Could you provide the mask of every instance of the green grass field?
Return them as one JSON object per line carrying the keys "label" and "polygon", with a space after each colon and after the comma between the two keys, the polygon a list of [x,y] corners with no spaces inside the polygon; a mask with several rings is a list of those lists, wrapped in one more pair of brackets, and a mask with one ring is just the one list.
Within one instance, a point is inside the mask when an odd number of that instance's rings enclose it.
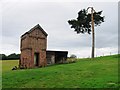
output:
{"label": "green grass field", "polygon": [[50,66],[43,68],[27,69],[21,70],[17,70],[13,71],[11,70],[13,66],[18,65],[18,60],[6,60],[2,62],[2,88],[117,88],[118,86],[118,57],[117,55],[113,55],[111,56],[100,57],[93,59],[95,60],[87,59],[79,59],[76,63],[64,64]]}
{"label": "green grass field", "polygon": [[0,89],[2,89],[2,61],[0,61]]}

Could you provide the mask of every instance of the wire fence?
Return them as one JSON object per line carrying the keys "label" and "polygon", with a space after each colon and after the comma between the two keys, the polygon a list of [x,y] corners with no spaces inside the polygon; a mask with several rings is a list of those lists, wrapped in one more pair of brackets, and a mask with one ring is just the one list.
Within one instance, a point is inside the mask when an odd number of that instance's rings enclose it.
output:
{"label": "wire fence", "polygon": [[[99,57],[106,56],[116,55],[120,53],[108,52],[110,53],[107,53],[95,54],[95,57]],[[90,59],[90,56],[89,57]]]}

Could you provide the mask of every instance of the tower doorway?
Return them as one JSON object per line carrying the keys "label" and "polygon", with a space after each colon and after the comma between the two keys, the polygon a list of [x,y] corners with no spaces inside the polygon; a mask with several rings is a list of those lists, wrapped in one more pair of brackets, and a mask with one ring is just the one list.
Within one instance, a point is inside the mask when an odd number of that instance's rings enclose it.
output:
{"label": "tower doorway", "polygon": [[39,53],[34,53],[34,65],[37,66],[39,65]]}

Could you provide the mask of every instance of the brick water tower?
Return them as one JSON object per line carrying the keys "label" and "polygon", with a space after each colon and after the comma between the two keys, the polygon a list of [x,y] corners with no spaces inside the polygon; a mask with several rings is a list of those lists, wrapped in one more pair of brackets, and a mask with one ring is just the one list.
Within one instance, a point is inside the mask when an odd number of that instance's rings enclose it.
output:
{"label": "brick water tower", "polygon": [[27,32],[21,36],[21,46],[20,44],[21,55],[19,63],[20,68],[30,68],[37,67],[46,66],[47,64],[46,56],[47,42],[47,36],[48,34],[43,30],[39,24],[37,25]]}

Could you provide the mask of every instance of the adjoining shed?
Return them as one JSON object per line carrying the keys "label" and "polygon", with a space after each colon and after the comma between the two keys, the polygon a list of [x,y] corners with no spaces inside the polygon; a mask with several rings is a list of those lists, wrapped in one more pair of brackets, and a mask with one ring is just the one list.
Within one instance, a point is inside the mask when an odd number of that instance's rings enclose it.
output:
{"label": "adjoining shed", "polygon": [[63,63],[67,58],[67,56],[68,52],[66,51],[47,51],[47,38],[48,34],[43,30],[39,24],[37,25],[21,36],[21,46],[20,44],[21,55],[19,63],[20,68],[30,68],[37,67],[46,66],[48,64]]}
{"label": "adjoining shed", "polygon": [[49,51],[51,50],[47,51],[46,52],[47,64],[51,64],[60,63],[64,63],[66,61],[68,52],[66,51]]}

